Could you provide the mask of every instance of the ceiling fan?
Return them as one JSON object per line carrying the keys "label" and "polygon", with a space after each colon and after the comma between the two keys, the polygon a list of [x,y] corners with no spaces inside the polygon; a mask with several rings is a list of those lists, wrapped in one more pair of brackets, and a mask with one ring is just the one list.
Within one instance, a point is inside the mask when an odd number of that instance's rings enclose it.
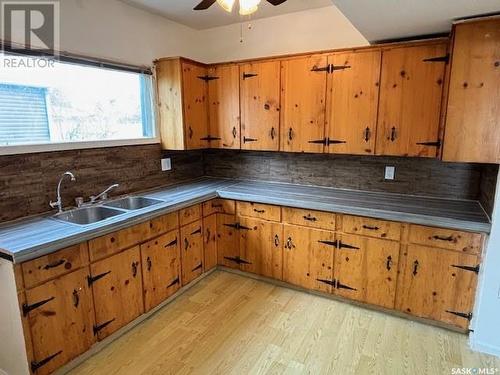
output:
{"label": "ceiling fan", "polygon": [[[237,0],[202,0],[193,10],[205,10],[212,6],[216,1],[222,8],[228,12],[232,12],[233,7],[236,1]],[[239,0],[240,9],[239,10],[240,15],[248,15],[253,13],[257,10],[261,0]],[[265,0],[269,3],[275,6],[277,6],[287,1],[288,0]]]}

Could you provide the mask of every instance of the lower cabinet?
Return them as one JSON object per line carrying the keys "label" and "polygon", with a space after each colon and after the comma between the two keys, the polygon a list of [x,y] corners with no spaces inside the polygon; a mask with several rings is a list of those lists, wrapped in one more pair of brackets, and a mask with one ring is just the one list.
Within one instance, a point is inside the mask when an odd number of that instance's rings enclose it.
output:
{"label": "lower cabinet", "polygon": [[335,294],[351,299],[388,308],[394,308],[396,292],[396,287],[398,272],[398,265],[400,246],[399,242],[384,240],[353,235],[339,235],[339,241],[336,249],[334,271],[336,282]]}
{"label": "lower cabinet", "polygon": [[283,259],[282,234],[282,224],[251,218],[238,217],[240,237],[239,238],[241,264],[240,265],[241,270],[280,280],[282,279],[283,266],[282,263]]}
{"label": "lower cabinet", "polygon": [[92,296],[87,279],[89,272],[87,267],[26,291],[26,302],[23,306],[23,314],[27,316],[32,335],[33,347],[33,360],[31,364],[31,370],[37,374],[49,374],[55,370],[89,349],[96,342],[93,330],[94,324],[94,310]]}
{"label": "lower cabinet", "polygon": [[180,231],[181,237],[181,275],[182,285],[186,285],[200,276],[203,272],[203,234],[202,221],[201,219],[188,225],[181,227]]}
{"label": "lower cabinet", "polygon": [[203,218],[204,242],[203,246],[204,256],[204,266],[206,272],[216,267],[218,262],[217,255],[217,214],[213,214]]}
{"label": "lower cabinet", "polygon": [[333,269],[335,250],[335,245],[336,236],[334,232],[315,229],[311,229],[299,226],[289,225],[284,225],[283,236],[283,281],[309,289],[318,290],[331,293],[335,282],[333,278]]}
{"label": "lower cabinet", "polygon": [[141,245],[142,268],[145,311],[147,312],[158,305],[179,290],[181,284],[180,275],[180,248],[179,231],[175,230],[153,240]]}
{"label": "lower cabinet", "polygon": [[91,277],[89,280],[92,286],[95,308],[96,323],[94,330],[100,340],[108,336],[120,328],[124,326],[136,318],[144,312],[142,278],[140,248],[137,246],[123,252],[100,261],[91,265]]}
{"label": "lower cabinet", "polygon": [[238,229],[239,225],[235,215],[219,214],[217,216],[217,238],[218,264],[230,268],[239,269],[240,261],[239,231]]}
{"label": "lower cabinet", "polygon": [[402,278],[399,282],[397,308],[406,313],[447,323],[463,328],[467,328],[471,319],[479,266],[478,256],[440,249],[417,245],[408,245],[407,250],[403,253],[402,266]]}

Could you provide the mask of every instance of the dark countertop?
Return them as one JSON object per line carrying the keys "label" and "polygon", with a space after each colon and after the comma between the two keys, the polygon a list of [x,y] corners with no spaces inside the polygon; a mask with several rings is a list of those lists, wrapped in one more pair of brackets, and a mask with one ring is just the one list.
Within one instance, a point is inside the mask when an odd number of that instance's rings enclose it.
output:
{"label": "dark countertop", "polygon": [[134,211],[93,224],[84,226],[57,221],[46,215],[11,222],[0,226],[0,252],[3,257],[17,263],[27,261],[61,249],[180,209],[218,197],[239,200],[342,213],[455,229],[489,233],[491,226],[490,221],[479,202],[470,200],[456,200],[383,193],[277,183],[209,178],[204,178],[143,193],[137,195],[165,200],[165,203]]}

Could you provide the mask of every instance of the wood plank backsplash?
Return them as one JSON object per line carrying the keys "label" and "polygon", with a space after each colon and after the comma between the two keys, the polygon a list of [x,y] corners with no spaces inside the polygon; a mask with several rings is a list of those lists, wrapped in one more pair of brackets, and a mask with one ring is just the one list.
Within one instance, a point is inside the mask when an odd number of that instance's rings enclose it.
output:
{"label": "wood plank backsplash", "polygon": [[159,145],[128,146],[15,155],[0,156],[0,221],[6,221],[29,215],[38,214],[51,210],[48,204],[50,200],[56,200],[56,186],[61,173],[69,170],[73,172],[77,179],[76,183],[65,179],[62,191],[65,206],[74,205],[74,197],[83,196],[88,199],[89,195],[97,194],[113,183],[119,183],[120,187],[110,194],[120,195],[175,183],[203,175],[202,155],[201,151],[168,153],[167,156],[172,158],[173,170],[168,172],[161,172],[162,149]]}
{"label": "wood plank backsplash", "polygon": [[[222,150],[205,150],[204,155],[204,166],[205,174],[210,176],[272,181],[325,186],[340,188],[387,192],[417,195],[445,197],[456,199],[471,199],[480,200],[487,211],[492,209],[498,166],[458,163],[445,163],[438,160],[419,158],[380,157],[316,154],[253,152]],[[384,166],[396,166],[396,177],[394,181],[384,181]]]}

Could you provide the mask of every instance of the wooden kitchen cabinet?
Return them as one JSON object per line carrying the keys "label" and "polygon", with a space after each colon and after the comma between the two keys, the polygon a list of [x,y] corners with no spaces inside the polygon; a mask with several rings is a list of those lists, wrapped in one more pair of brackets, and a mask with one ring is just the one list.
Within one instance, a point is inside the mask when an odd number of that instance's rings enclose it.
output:
{"label": "wooden kitchen cabinet", "polygon": [[240,97],[241,119],[241,149],[246,150],[279,151],[280,123],[280,65],[279,61],[270,61],[268,62],[260,62],[245,64],[240,67]]}
{"label": "wooden kitchen cabinet", "polygon": [[239,269],[240,259],[239,229],[238,231],[239,224],[235,215],[217,214],[217,246],[218,264],[230,268]]}
{"label": "wooden kitchen cabinet", "polygon": [[217,253],[217,214],[213,214],[203,218],[204,241],[203,245],[204,255],[204,267],[205,271],[211,270],[216,267],[218,262]]}
{"label": "wooden kitchen cabinet", "polygon": [[181,242],[181,278],[183,287],[200,276],[203,272],[203,232],[202,219],[180,228]]}
{"label": "wooden kitchen cabinet", "polygon": [[473,20],[455,25],[454,32],[451,68],[443,156],[443,160],[457,162],[469,162],[500,163],[500,139],[499,128],[500,108],[500,92],[498,88],[500,84],[500,18],[496,17],[479,21]]}
{"label": "wooden kitchen cabinet", "polygon": [[155,64],[156,70],[161,139],[162,147],[169,150],[185,150],[206,148],[210,146],[210,139],[208,121],[208,72],[206,66],[186,59],[178,58],[157,60]]}
{"label": "wooden kitchen cabinet", "polygon": [[395,302],[400,243],[398,242],[353,235],[342,234],[336,250],[334,272],[337,283],[334,293],[340,296],[367,303],[393,309]]}
{"label": "wooden kitchen cabinet", "polygon": [[341,53],[332,55],[328,58],[332,73],[328,75],[326,136],[328,140],[325,150],[330,153],[368,155],[374,154],[379,93],[379,86],[381,63],[381,51],[363,51],[357,52]]}
{"label": "wooden kitchen cabinet", "polygon": [[95,331],[100,341],[136,318],[144,312],[143,297],[143,291],[140,248],[137,246],[135,247],[98,262],[91,264],[91,277],[88,281],[92,286],[94,300],[96,321]]}
{"label": "wooden kitchen cabinet", "polygon": [[384,50],[382,54],[382,66],[376,151],[377,155],[411,156],[426,157],[437,157],[440,145],[439,132],[442,96],[444,83],[447,52],[447,42],[436,42],[417,46],[400,47]]}
{"label": "wooden kitchen cabinet", "polygon": [[324,148],[325,132],[326,95],[328,68],[328,60],[326,55],[316,55],[310,57],[282,60],[281,65],[282,92],[281,99],[282,106],[281,115],[281,134],[282,144],[281,151],[290,152],[311,152],[322,153]]}
{"label": "wooden kitchen cabinet", "polygon": [[253,218],[238,217],[238,221],[240,225],[240,255],[242,262],[239,268],[243,271],[249,272],[272,278],[278,280],[282,279],[283,264],[282,225],[279,223],[275,223]]}
{"label": "wooden kitchen cabinet", "polygon": [[334,284],[333,273],[333,269],[335,253],[335,241],[336,237],[334,232],[307,228],[299,226],[289,225],[283,225],[283,281],[309,289],[317,290],[331,293]]}
{"label": "wooden kitchen cabinet", "polygon": [[179,290],[181,285],[180,274],[180,248],[179,231],[175,230],[141,245],[141,253],[143,281],[145,312],[149,311],[158,305]]}
{"label": "wooden kitchen cabinet", "polygon": [[397,308],[402,311],[420,317],[432,319],[457,326],[461,328],[467,329],[471,318],[476,287],[479,260],[478,256],[474,255],[417,245],[409,245],[402,258],[402,272],[398,287]]}
{"label": "wooden kitchen cabinet", "polygon": [[86,351],[94,344],[95,338],[93,330],[94,324],[94,309],[92,295],[87,279],[89,272],[88,266],[32,289],[26,290],[26,302],[23,306],[24,313],[27,317],[32,336],[33,352],[34,357],[30,367],[37,374],[49,374]]}
{"label": "wooden kitchen cabinet", "polygon": [[209,115],[209,134],[212,139],[210,143],[210,148],[240,149],[240,112],[239,89],[239,67],[235,64],[210,67],[208,71],[209,80],[208,85]]}

